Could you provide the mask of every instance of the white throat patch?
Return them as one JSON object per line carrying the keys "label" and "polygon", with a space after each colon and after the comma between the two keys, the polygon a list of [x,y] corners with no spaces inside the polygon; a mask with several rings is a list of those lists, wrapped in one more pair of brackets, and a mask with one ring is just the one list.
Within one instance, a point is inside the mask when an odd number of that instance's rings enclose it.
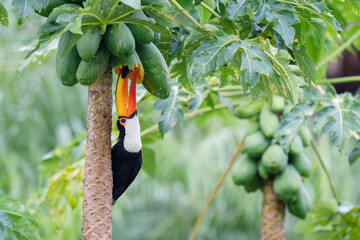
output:
{"label": "white throat patch", "polygon": [[136,115],[131,119],[127,119],[125,126],[125,130],[124,145],[125,150],[131,153],[135,153],[139,152],[142,148],[141,138],[140,135],[140,126],[138,117]]}

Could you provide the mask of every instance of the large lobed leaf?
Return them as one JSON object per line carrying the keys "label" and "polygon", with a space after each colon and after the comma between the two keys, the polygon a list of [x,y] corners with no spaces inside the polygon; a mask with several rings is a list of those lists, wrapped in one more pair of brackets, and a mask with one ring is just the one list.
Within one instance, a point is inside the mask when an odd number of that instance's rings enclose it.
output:
{"label": "large lobed leaf", "polygon": [[326,93],[327,98],[321,101],[322,108],[319,110],[317,115],[314,121],[314,126],[315,130],[319,131],[322,135],[328,133],[330,134],[331,141],[340,148],[343,148],[344,144],[346,140],[353,136],[352,131],[359,135],[360,133],[360,96],[352,96],[351,93],[337,94],[333,88],[328,88],[327,95]]}
{"label": "large lobed leaf", "polygon": [[170,96],[166,99],[164,100],[158,99],[155,103],[153,107],[154,110],[160,110],[162,111],[161,115],[159,119],[159,126],[160,132],[162,136],[173,127],[178,123],[182,124],[184,121],[184,114],[178,101],[179,99],[179,90],[178,86],[173,86],[171,90]]}

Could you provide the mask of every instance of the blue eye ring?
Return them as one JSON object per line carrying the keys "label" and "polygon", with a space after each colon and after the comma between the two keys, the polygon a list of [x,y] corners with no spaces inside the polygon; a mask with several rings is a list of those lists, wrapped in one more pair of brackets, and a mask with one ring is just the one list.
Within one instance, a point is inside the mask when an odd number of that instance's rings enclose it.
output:
{"label": "blue eye ring", "polygon": [[122,124],[126,123],[126,119],[121,119],[121,121],[120,119],[121,123],[124,123]]}

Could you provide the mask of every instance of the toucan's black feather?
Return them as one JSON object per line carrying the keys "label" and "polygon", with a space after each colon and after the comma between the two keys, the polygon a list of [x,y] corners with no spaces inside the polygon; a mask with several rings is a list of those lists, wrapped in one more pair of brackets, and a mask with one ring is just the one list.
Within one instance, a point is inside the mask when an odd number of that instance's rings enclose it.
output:
{"label": "toucan's black feather", "polygon": [[113,177],[113,205],[115,202],[125,191],[130,185],[133,181],[137,175],[142,165],[142,155],[140,150],[138,153],[131,153],[126,151],[123,145],[123,142],[125,134],[125,130],[123,126],[117,122],[118,127],[120,132],[118,142],[112,147],[111,152],[112,165]]}

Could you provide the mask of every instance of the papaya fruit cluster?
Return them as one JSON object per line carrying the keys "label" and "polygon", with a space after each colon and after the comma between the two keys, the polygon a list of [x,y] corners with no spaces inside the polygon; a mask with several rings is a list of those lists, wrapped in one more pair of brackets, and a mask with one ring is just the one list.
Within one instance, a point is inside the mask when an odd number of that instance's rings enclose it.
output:
{"label": "papaya fruit cluster", "polygon": [[261,102],[253,102],[249,108],[249,103],[245,103],[241,104],[234,110],[234,114],[241,119],[250,119],[252,122],[245,134],[245,140],[242,151],[243,153],[234,165],[232,175],[233,182],[237,185],[242,185],[247,192],[252,192],[262,188],[262,184],[264,180],[269,180],[273,181],[273,188],[277,198],[286,203],[289,211],[294,215],[300,218],[305,218],[311,207],[312,200],[309,194],[303,185],[303,177],[309,177],[312,170],[311,162],[303,152],[303,148],[309,146],[311,138],[311,132],[305,125],[301,128],[291,144],[289,152],[287,154],[280,145],[271,141],[276,131],[280,124],[280,117],[287,112],[291,110],[292,106],[287,104],[282,96],[274,96],[271,106]]}
{"label": "papaya fruit cluster", "polygon": [[[149,92],[159,98],[164,99],[168,97],[170,92],[170,76],[167,64],[161,53],[155,44],[159,42],[161,34],[153,32],[148,26],[140,25],[119,23],[106,26],[106,31],[100,27],[95,27],[85,32],[74,46],[69,51],[65,52],[64,49],[75,39],[72,32],[68,31],[61,35],[58,46],[58,52],[56,58],[56,72],[63,85],[68,86],[72,86],[78,83],[88,86],[94,83],[103,75],[110,63],[114,69],[116,74],[119,74],[122,69],[126,68],[126,72],[138,70],[137,83],[142,83]],[[137,10],[132,13],[131,17],[137,20],[149,21],[154,23],[153,19],[146,16],[144,12]],[[53,11],[48,16],[48,21],[55,21],[59,12]]]}

